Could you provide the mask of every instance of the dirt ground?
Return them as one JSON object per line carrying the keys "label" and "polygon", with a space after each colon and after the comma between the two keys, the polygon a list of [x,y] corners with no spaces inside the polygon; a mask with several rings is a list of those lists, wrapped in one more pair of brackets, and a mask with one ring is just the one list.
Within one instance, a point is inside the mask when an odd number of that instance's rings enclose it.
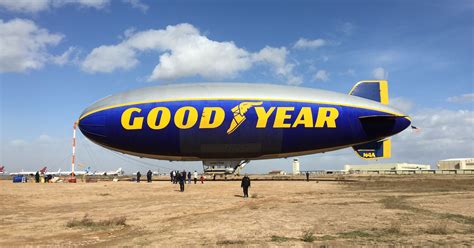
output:
{"label": "dirt ground", "polygon": [[[0,181],[0,247],[30,245],[75,246],[227,246],[235,247],[246,246],[323,246],[327,247],[352,246],[472,246],[474,242],[474,176],[441,176],[406,175],[402,176],[356,177],[359,182],[348,183],[320,181],[253,181],[249,198],[243,199],[239,181],[209,182],[187,185],[184,193],[178,192],[178,186],[165,181],[148,183],[117,182],[37,184],[32,183],[14,184],[5,180]],[[121,217],[122,223],[110,221]]]}

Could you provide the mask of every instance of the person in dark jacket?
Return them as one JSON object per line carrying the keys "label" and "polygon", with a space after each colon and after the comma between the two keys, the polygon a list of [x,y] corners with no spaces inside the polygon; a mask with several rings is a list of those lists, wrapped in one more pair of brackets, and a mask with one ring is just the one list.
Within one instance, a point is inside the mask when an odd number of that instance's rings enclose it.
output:
{"label": "person in dark jacket", "polygon": [[185,184],[186,182],[186,178],[187,174],[185,170],[184,169],[181,173],[181,174],[183,178]]}
{"label": "person in dark jacket", "polygon": [[150,169],[147,173],[147,182],[150,183],[152,182],[152,174],[153,174],[151,170]]}
{"label": "person in dark jacket", "polygon": [[188,182],[188,184],[191,184],[191,174],[190,170],[187,174]]}
{"label": "person in dark jacket", "polygon": [[173,171],[171,171],[170,174],[170,181],[173,182],[174,180],[173,175]]}
{"label": "person in dark jacket", "polygon": [[306,181],[309,182],[309,172],[306,172]]}
{"label": "person in dark jacket", "polygon": [[180,192],[184,192],[184,186],[186,178],[184,173],[177,173],[177,176],[176,176],[180,186]]}
{"label": "person in dark jacket", "polygon": [[247,175],[246,173],[245,175],[242,179],[241,186],[243,189],[244,198],[248,198],[248,188],[249,188],[251,184],[251,180],[250,179]]}
{"label": "person in dark jacket", "polygon": [[141,174],[139,170],[136,175],[137,177],[137,183],[139,183],[140,182]]}
{"label": "person in dark jacket", "polygon": [[38,171],[37,171],[35,175],[35,182],[38,183],[40,182],[40,175]]}

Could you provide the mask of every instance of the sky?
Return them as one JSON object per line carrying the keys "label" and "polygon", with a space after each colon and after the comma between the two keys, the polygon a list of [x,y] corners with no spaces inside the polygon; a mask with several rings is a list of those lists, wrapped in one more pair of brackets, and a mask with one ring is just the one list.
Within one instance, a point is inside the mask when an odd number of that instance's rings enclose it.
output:
{"label": "sky", "polygon": [[[435,169],[437,160],[456,157],[474,157],[474,1],[339,1],[188,1],[98,0],[0,0],[0,163],[7,171],[32,170],[47,166],[49,170],[70,170],[72,126],[82,111],[93,102],[108,95],[142,87],[187,82],[234,82],[267,83],[323,89],[345,93],[358,81],[366,79],[387,79],[389,83],[390,104],[409,114],[420,131],[407,130],[393,137],[391,159],[376,162],[403,162],[429,164]],[[127,172],[152,169],[166,172],[170,169],[202,170],[201,162],[173,162],[143,159],[120,155],[93,144],[78,132],[77,158],[80,166],[99,171],[122,168]],[[342,169],[345,164],[367,164],[349,148],[333,152],[299,157],[302,170]],[[244,169],[249,173],[263,173],[277,169],[291,171],[292,158],[284,159],[253,161]]]}

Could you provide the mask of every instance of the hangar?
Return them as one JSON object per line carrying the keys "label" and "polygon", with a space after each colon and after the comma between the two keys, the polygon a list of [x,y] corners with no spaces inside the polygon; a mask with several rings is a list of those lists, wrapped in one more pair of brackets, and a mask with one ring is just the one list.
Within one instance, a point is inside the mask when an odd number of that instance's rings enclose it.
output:
{"label": "hangar", "polygon": [[474,170],[474,158],[451,158],[453,159],[439,160],[437,166],[439,170]]}
{"label": "hangar", "polygon": [[411,171],[426,170],[430,170],[430,165],[415,164],[403,163],[385,163],[383,164],[378,164],[356,165],[345,165],[344,167],[344,171],[347,172],[361,172],[382,171]]}

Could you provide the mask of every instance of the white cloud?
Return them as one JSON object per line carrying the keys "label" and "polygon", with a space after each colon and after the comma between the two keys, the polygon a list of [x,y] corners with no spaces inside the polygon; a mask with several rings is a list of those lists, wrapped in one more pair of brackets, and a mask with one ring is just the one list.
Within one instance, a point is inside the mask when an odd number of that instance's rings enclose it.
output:
{"label": "white cloud", "polygon": [[356,74],[355,70],[351,68],[350,68],[345,72],[342,74],[350,76],[355,76]]}
{"label": "white cloud", "polygon": [[262,62],[270,64],[272,66],[275,73],[280,76],[287,78],[287,83],[291,85],[298,85],[302,83],[302,77],[294,75],[293,70],[295,65],[291,63],[287,63],[287,56],[289,52],[285,47],[277,48],[267,46],[258,52],[252,55],[253,61],[258,62]]}
{"label": "white cloud", "polygon": [[318,70],[314,76],[313,77],[314,80],[317,81],[327,81],[329,78],[329,73],[325,70]]}
{"label": "white cloud", "polygon": [[83,7],[90,7],[98,9],[104,8],[106,6],[110,3],[110,0],[0,0],[0,6],[10,11],[19,12],[25,12],[34,13],[47,10],[54,8],[60,7],[67,4],[76,4]]}
{"label": "white cloud", "polygon": [[38,138],[37,140],[38,142],[43,144],[45,143],[49,143],[53,141],[53,138],[50,136],[46,134],[41,134]]}
{"label": "white cloud", "polygon": [[10,144],[11,145],[15,147],[19,147],[24,146],[28,144],[25,140],[19,139],[15,139],[11,141]]}
{"label": "white cloud", "polygon": [[415,103],[411,100],[403,97],[397,97],[389,100],[389,104],[394,107],[400,110],[405,113],[407,113],[413,108],[414,104]]}
{"label": "white cloud", "polygon": [[346,22],[341,25],[340,24],[339,30],[346,35],[350,35],[354,32],[355,28],[356,28],[354,24],[349,22]]}
{"label": "white cloud", "polygon": [[469,94],[465,94],[457,96],[448,97],[447,100],[448,102],[457,103],[467,103],[474,102],[474,93],[467,93]]}
{"label": "white cloud", "polygon": [[4,23],[0,18],[0,72],[22,72],[31,69],[39,69],[47,62],[54,60],[53,55],[49,54],[47,50],[47,46],[55,46],[63,39],[63,35],[59,34],[52,34],[47,30],[39,27],[32,21],[24,19],[14,19]]}
{"label": "white cloud", "polygon": [[53,56],[52,58],[52,62],[59,65],[63,65],[71,61],[72,60],[71,57],[76,51],[76,48],[74,47],[70,47],[62,54],[57,56]]}
{"label": "white cloud", "polygon": [[138,60],[135,57],[135,51],[127,46],[122,45],[110,46],[101,46],[92,50],[91,52],[82,63],[82,67],[85,71],[90,72],[111,72],[117,69],[129,69],[133,67],[138,64]]}
{"label": "white cloud", "polygon": [[269,65],[277,76],[284,77],[289,84],[300,84],[303,80],[293,73],[294,64],[288,63],[287,58],[288,51],[285,47],[280,48],[266,47],[255,54],[238,47],[231,41],[222,42],[211,40],[204,36],[193,25],[184,23],[173,26],[167,26],[166,29],[154,30],[153,29],[140,32],[128,31],[124,34],[126,38],[120,43],[115,45],[101,46],[92,50],[82,63],[82,70],[92,73],[99,72],[111,72],[118,69],[130,69],[139,63],[137,57],[139,52],[153,52],[160,53],[159,62],[147,80],[169,80],[183,77],[198,76],[214,79],[233,78],[240,72],[250,69],[255,63]]}
{"label": "white cloud", "polygon": [[149,6],[143,3],[139,0],[123,0],[123,2],[128,3],[134,8],[138,9],[144,13],[146,13],[149,8]]}
{"label": "white cloud", "polygon": [[426,109],[412,115],[413,125],[422,130],[417,133],[407,130],[398,135],[393,139],[394,143],[392,147],[394,153],[394,157],[400,160],[411,162],[435,164],[437,160],[456,157],[470,157],[474,156],[474,121],[474,112],[466,110],[427,109]]}
{"label": "white cloud", "polygon": [[300,38],[294,45],[293,48],[298,49],[313,49],[318,48],[325,45],[327,43],[325,40],[321,39],[309,40],[304,38]]}
{"label": "white cloud", "polygon": [[380,67],[375,68],[372,72],[372,76],[373,74],[374,79],[387,79],[388,77],[388,72],[386,72],[384,68]]}

